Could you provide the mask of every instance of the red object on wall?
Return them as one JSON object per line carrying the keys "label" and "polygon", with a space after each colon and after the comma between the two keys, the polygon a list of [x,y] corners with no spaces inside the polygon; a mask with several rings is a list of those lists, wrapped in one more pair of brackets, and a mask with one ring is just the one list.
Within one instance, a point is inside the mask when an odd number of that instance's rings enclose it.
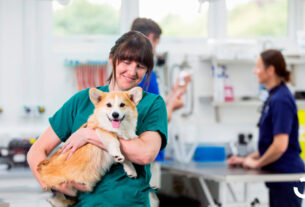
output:
{"label": "red object on wall", "polygon": [[106,79],[108,72],[108,68],[106,64],[78,64],[74,66],[76,70],[76,76],[77,80],[78,90],[83,90],[87,88],[89,88],[106,85]]}

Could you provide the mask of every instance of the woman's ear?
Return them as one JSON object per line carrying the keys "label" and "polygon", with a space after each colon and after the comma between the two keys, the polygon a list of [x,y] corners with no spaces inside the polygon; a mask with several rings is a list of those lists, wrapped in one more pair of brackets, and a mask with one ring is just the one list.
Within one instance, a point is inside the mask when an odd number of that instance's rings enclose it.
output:
{"label": "woman's ear", "polygon": [[142,96],[143,92],[141,87],[135,87],[133,88],[128,91],[127,92],[128,95],[131,101],[135,103],[137,105],[140,101],[142,98]]}
{"label": "woman's ear", "polygon": [[271,75],[276,75],[275,67],[273,65],[270,65],[269,67],[268,65],[267,72],[270,76]]}

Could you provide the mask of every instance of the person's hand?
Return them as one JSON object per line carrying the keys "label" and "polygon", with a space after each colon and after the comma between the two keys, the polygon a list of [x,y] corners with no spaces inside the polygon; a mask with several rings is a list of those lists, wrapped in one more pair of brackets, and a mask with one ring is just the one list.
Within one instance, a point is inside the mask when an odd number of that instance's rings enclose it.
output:
{"label": "person's hand", "polygon": [[75,196],[75,192],[74,189],[78,190],[79,191],[89,191],[89,188],[84,184],[82,184],[74,182],[65,182],[60,184],[56,187],[51,188],[57,191],[59,191],[67,195],[71,196]]}
{"label": "person's hand", "polygon": [[67,159],[71,159],[70,158],[75,151],[79,148],[88,143],[88,137],[93,133],[93,129],[87,128],[80,128],[75,132],[67,139],[65,143],[61,149],[61,153],[63,154],[70,150],[70,152],[67,158]]}
{"label": "person's hand", "polygon": [[180,93],[178,92],[177,92],[174,94],[170,97],[169,97],[168,101],[168,105],[172,110],[173,111],[179,109],[184,106],[184,101]]}
{"label": "person's hand", "polygon": [[246,168],[256,169],[259,168],[259,164],[258,160],[250,157],[246,157],[244,161],[243,162],[243,167]]}
{"label": "person's hand", "polygon": [[191,78],[192,74],[187,74],[189,75],[184,76],[184,80],[185,84],[182,86],[179,85],[180,79],[179,81],[179,76],[176,80],[174,85],[172,89],[172,93],[174,94],[175,93],[179,90],[179,93],[182,95],[186,92],[188,85],[191,80]]}
{"label": "person's hand", "polygon": [[227,159],[227,164],[230,165],[242,165],[245,159],[244,157],[235,156],[231,156],[231,157]]}

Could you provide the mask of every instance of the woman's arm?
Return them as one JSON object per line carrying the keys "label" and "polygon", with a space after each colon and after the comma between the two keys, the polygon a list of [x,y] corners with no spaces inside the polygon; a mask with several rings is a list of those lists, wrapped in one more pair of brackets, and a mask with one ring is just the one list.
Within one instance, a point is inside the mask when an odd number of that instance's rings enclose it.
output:
{"label": "woman's arm", "polygon": [[158,131],[147,131],[140,134],[139,138],[128,140],[120,139],[121,149],[123,153],[130,161],[138,164],[145,165],[150,163],[153,162],[160,150],[161,146],[161,137]]}
{"label": "woman's arm", "polygon": [[258,151],[256,151],[247,156],[248,157],[255,159],[259,159],[260,157],[260,155]]}
{"label": "woman's arm", "polygon": [[245,157],[235,156],[231,156],[231,157],[227,159],[227,164],[232,165],[242,165],[246,158],[249,158],[258,159],[260,156],[258,151],[256,151],[252,153]]}
{"label": "woman's arm", "polygon": [[43,189],[47,189],[47,186],[40,180],[39,175],[37,171],[37,167],[39,163],[43,160],[47,158],[47,157],[52,151],[57,146],[61,143],[61,141],[55,133],[52,128],[53,127],[48,127],[46,131],[42,134],[32,146],[29,151],[27,155],[27,160],[32,172],[36,178]]}
{"label": "woman's arm", "polygon": [[[146,131],[141,134],[138,138],[127,140],[123,139],[119,139],[121,147],[121,150],[126,157],[131,161],[135,163],[144,165],[153,162],[159,152],[161,145],[161,137],[159,133],[155,131]],[[106,149],[102,142],[99,138],[97,134],[94,129],[84,128],[85,129],[80,129],[73,134],[66,142],[62,149],[64,149],[62,153],[63,153],[71,148],[70,156],[80,147],[89,142],[99,147],[104,150]]]}
{"label": "woman's arm", "polygon": [[[39,183],[41,185],[42,189],[47,190],[48,186],[44,183],[41,180],[37,171],[37,167],[39,163],[43,160],[47,158],[47,157],[55,148],[57,146],[62,142],[53,130],[51,126],[47,128],[47,129],[32,146],[29,151],[27,155],[27,160],[32,172]],[[69,195],[70,193],[71,186],[72,186],[78,190],[82,191],[86,191],[88,190],[86,186],[74,182],[71,182],[67,183],[63,183],[55,189]]]}
{"label": "woman's arm", "polygon": [[275,136],[272,143],[265,153],[258,159],[253,159],[255,158],[250,157],[244,161],[243,165],[244,167],[255,168],[259,168],[269,164],[276,161],[277,160],[284,154],[288,147],[289,139],[289,138],[288,134],[279,134]]}

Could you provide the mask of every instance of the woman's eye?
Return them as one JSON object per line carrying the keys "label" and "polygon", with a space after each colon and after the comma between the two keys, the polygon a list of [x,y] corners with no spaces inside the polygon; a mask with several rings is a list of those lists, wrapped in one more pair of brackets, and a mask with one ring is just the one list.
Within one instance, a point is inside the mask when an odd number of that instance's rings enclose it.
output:
{"label": "woman's eye", "polygon": [[126,64],[130,64],[130,61],[126,60],[122,61]]}
{"label": "woman's eye", "polygon": [[142,65],[137,65],[138,68],[142,69],[146,69],[146,67]]}
{"label": "woman's eye", "polygon": [[120,107],[124,107],[125,105],[126,104],[122,103],[121,102]]}
{"label": "woman's eye", "polygon": [[110,107],[113,106],[109,103],[107,103],[107,107]]}

